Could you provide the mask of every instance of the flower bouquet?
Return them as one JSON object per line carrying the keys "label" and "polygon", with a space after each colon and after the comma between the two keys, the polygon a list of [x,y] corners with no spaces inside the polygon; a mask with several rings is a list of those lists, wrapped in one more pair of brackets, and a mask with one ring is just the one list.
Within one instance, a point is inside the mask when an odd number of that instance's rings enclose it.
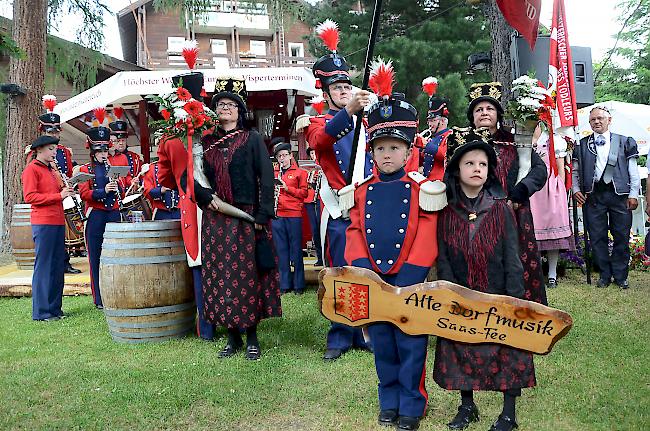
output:
{"label": "flower bouquet", "polygon": [[517,126],[523,126],[525,130],[532,132],[539,121],[543,121],[550,120],[550,114],[554,104],[553,100],[549,92],[540,81],[527,75],[523,75],[512,82],[512,91],[515,96],[514,99],[509,102],[507,116],[513,120]]}
{"label": "flower bouquet", "polygon": [[508,106],[507,117],[514,120],[516,129],[515,138],[519,161],[519,169],[517,183],[523,179],[529,172],[531,167],[533,133],[539,121],[543,121],[550,130],[551,120],[551,111],[553,107],[553,100],[548,91],[541,82],[527,75],[523,75],[512,82],[512,90],[515,96]]}
{"label": "flower bouquet", "polygon": [[179,86],[169,93],[161,95],[150,95],[146,96],[147,99],[158,104],[160,114],[164,119],[150,122],[150,126],[154,129],[154,138],[159,139],[163,137],[173,137],[182,138],[191,136],[197,133],[200,135],[205,131],[218,125],[218,118],[216,114],[201,102],[193,98],[187,89],[182,87],[182,77],[179,82]]}

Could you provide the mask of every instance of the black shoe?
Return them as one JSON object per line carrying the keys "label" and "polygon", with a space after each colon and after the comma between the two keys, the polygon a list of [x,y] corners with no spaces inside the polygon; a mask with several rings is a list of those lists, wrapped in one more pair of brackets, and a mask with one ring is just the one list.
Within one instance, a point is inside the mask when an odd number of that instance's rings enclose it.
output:
{"label": "black shoe", "polygon": [[245,358],[252,361],[259,360],[261,356],[261,351],[259,346],[257,345],[248,345],[246,349]]}
{"label": "black shoe", "polygon": [[39,321],[47,322],[51,322],[61,320],[61,317],[59,316],[54,316],[50,317],[41,319],[36,319]]}
{"label": "black shoe", "polygon": [[610,281],[602,279],[599,279],[596,284],[596,287],[599,288],[605,288],[609,286],[610,285]]}
{"label": "black shoe", "polygon": [[616,285],[622,289],[628,289],[629,287],[629,283],[627,279],[626,280],[619,282],[617,280]]}
{"label": "black shoe", "polygon": [[283,295],[287,294],[291,292],[291,290],[280,290],[280,294]]}
{"label": "black shoe", "polygon": [[419,427],[420,421],[420,417],[399,416],[397,429],[400,430],[410,430],[408,431],[417,430]]}
{"label": "black shoe", "polygon": [[479,420],[479,412],[476,405],[467,406],[469,405],[462,405],[458,407],[458,412],[451,422],[447,424],[448,428],[454,430],[462,430],[468,427],[470,423],[475,422]]}
{"label": "black shoe", "polygon": [[547,287],[550,288],[556,288],[557,286],[557,280],[554,278],[549,278],[548,281]]}
{"label": "black shoe", "polygon": [[293,294],[298,295],[302,295],[304,294],[304,290],[297,290],[293,292],[295,293]]}
{"label": "black shoe", "polygon": [[101,310],[103,310],[104,306],[103,308],[103,305],[96,305],[98,304],[95,305],[96,309]]}
{"label": "black shoe", "polygon": [[370,353],[373,354],[374,352],[373,348],[369,345],[365,345],[357,348],[359,349],[357,350],[365,351]]}
{"label": "black shoe", "polygon": [[390,409],[385,410],[381,410],[378,417],[378,421],[379,425],[384,426],[395,426],[397,422],[398,418],[398,414],[396,410]]}
{"label": "black shoe", "polygon": [[323,357],[324,361],[332,361],[336,360],[342,356],[343,352],[341,349],[327,349]]}
{"label": "black shoe", "polygon": [[81,270],[73,268],[71,265],[68,265],[65,269],[65,271],[63,272],[70,274],[78,274],[82,272]]}
{"label": "black shoe", "polygon": [[234,355],[241,349],[242,345],[234,346],[230,344],[227,344],[218,354],[219,359],[220,358],[228,358],[233,356]]}
{"label": "black shoe", "polygon": [[511,431],[519,427],[514,419],[502,414],[500,414],[498,418],[495,422],[491,427],[489,431]]}

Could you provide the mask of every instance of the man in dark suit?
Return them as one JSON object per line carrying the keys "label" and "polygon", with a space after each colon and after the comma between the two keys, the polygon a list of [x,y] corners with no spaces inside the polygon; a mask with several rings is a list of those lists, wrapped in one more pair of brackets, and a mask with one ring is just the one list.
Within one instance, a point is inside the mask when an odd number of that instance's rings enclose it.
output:
{"label": "man in dark suit", "polygon": [[[609,126],[612,120],[609,110],[604,107],[594,107],[590,113],[589,122],[594,133],[580,140],[573,154],[573,190],[577,203],[583,205],[585,226],[590,236],[594,259],[601,272],[597,287],[606,287],[611,283],[612,277],[617,285],[624,289],[628,289],[629,239],[632,222],[632,212],[638,205],[638,195],[640,187],[640,179],[637,165],[638,151],[635,139],[609,132]],[[610,256],[608,245],[608,230],[613,236],[613,248]]]}

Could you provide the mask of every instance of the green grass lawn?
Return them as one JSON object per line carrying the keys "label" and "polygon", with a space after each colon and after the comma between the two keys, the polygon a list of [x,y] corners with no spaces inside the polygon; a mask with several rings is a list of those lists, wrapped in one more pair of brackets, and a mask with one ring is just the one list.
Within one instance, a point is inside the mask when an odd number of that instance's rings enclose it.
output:
{"label": "green grass lawn", "polygon": [[[0,299],[0,429],[51,429],[296,430],[365,430],[384,429],[375,424],[378,408],[374,365],[372,355],[355,351],[330,364],[321,361],[328,323],[320,316],[314,291],[304,296],[283,296],[284,318],[263,321],[259,331],[264,356],[257,362],[246,361],[242,355],[222,361],[215,354],[225,343],[223,331],[216,343],[203,342],[194,337],[157,344],[127,345],[112,342],[102,313],[94,308],[90,297],[64,297],[64,309],[70,317],[60,322],[31,322],[31,298]],[[582,274],[573,272],[548,294],[551,305],[569,312],[574,317],[574,329],[545,357],[536,356],[538,387],[526,390],[518,403],[518,420],[521,430],[650,430],[650,334],[648,296],[650,292],[650,273],[632,273],[628,292],[617,288],[599,289],[582,283]],[[421,430],[445,430],[459,403],[459,394],[441,390],[430,378],[434,350],[429,352],[429,408]],[[486,392],[475,396],[482,418],[468,430],[487,430],[500,411],[502,394]]]}

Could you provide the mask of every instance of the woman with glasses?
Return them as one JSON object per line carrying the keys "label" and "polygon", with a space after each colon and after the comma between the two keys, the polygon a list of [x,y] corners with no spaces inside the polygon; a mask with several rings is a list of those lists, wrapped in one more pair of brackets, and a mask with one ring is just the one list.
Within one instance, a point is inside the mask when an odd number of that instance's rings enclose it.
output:
{"label": "woman with glasses", "polygon": [[[274,212],[274,186],[273,169],[268,152],[261,135],[244,127],[246,91],[244,79],[224,78],[217,81],[211,107],[218,115],[220,124],[211,134],[203,136],[203,171],[211,186],[207,189],[195,182],[195,192],[198,205],[203,209],[201,232],[202,286],[204,297],[204,316],[208,322],[226,327],[228,331],[228,343],[219,353],[220,358],[232,357],[243,348],[242,332],[246,332],[245,359],[256,360],[262,355],[257,335],[257,325],[264,318],[281,316],[281,310],[277,258],[273,249],[270,222]],[[216,197],[222,201],[238,208],[253,217],[254,223],[220,212]]]}

